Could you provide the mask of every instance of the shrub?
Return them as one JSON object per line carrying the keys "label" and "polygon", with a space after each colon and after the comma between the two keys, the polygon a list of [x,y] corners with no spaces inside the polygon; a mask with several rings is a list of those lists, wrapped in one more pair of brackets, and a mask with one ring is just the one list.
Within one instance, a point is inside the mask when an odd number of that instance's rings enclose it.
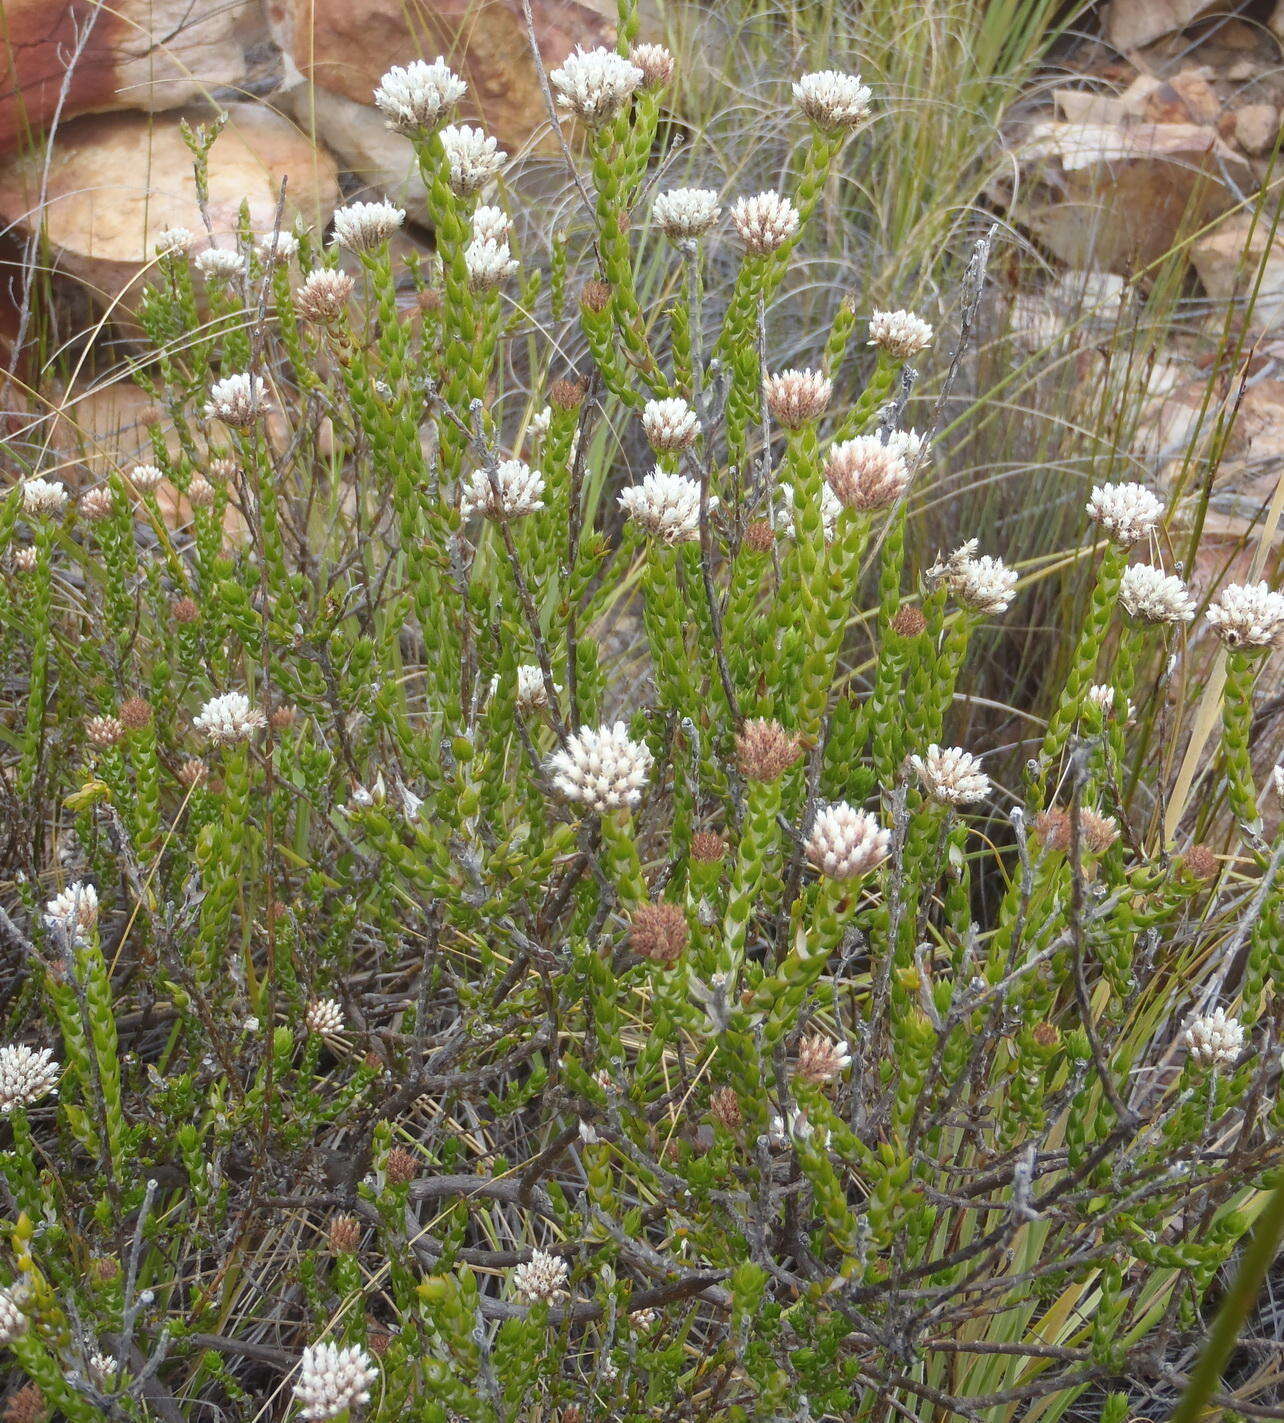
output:
{"label": "shrub", "polygon": [[[154,456],[78,496],[33,467],[0,504],[10,857],[19,869],[0,926],[13,974],[0,1097],[7,1124],[0,1334],[22,1376],[64,1417],[200,1418],[213,1409],[379,1418],[1059,1418],[1087,1394],[1098,1417],[1123,1420],[1133,1384],[1173,1388],[1209,1290],[1278,1174],[1279,839],[1266,840],[1247,750],[1255,671],[1284,621],[1284,599],[1262,585],[1224,589],[1207,614],[1226,648],[1222,772],[1238,828],[1230,851],[1172,841],[1128,806],[1165,792],[1134,740],[1134,697],[1182,646],[1197,603],[1158,559],[1164,504],[1140,484],[1101,484],[1083,511],[1096,577],[1066,678],[1021,787],[998,788],[975,751],[945,743],[972,637],[1020,608],[1019,574],[974,539],[919,570],[906,555],[906,495],[933,478],[932,437],[900,428],[905,396],[941,342],[922,317],[835,300],[817,368],[777,368],[764,321],[827,181],[876,98],[852,75],[813,72],[793,86],[806,144],[788,192],[665,191],[650,165],[671,56],[634,40],[627,6],[621,52],[576,55],[548,78],[584,136],[589,278],[578,289],[581,345],[528,361],[581,266],[570,234],[545,275],[515,255],[510,219],[491,198],[506,159],[481,132],[449,122],[459,85],[441,62],[400,71],[381,88],[381,108],[413,138],[434,218],[438,262],[417,267],[414,308],[401,310],[389,242],[405,215],[389,202],[354,203],[335,215],[334,236],[243,233],[233,260],[193,262],[184,234],[167,234],[145,302]],[[704,275],[730,242],[740,254],[726,302],[708,310]],[[524,369],[550,372],[546,404],[512,396]],[[640,249],[669,272],[657,295],[638,288]],[[836,406],[833,378],[855,368],[864,393]],[[848,695],[854,656],[873,667],[866,694]],[[981,286],[983,250],[973,267],[960,344]],[[191,136],[199,176],[214,131]],[[645,440],[647,473],[619,473]]]}

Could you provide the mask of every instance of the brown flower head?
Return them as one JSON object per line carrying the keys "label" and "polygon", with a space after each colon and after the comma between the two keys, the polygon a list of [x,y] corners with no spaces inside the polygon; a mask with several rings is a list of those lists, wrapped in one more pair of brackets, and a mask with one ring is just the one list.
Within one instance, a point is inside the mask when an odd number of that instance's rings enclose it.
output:
{"label": "brown flower head", "polygon": [[754,719],[745,722],[736,737],[736,758],[738,767],[746,779],[763,782],[774,782],[800,758],[802,748],[798,737],[787,731],[777,722],[766,719]]}
{"label": "brown flower head", "polygon": [[662,901],[640,905],[633,911],[629,933],[629,944],[637,954],[665,967],[670,967],[677,962],[688,942],[689,929],[684,912],[678,905]]}
{"label": "brown flower head", "polygon": [[175,600],[171,606],[171,613],[176,623],[186,625],[196,622],[200,617],[200,610],[198,604],[188,596]]}
{"label": "brown flower head", "polygon": [[729,1130],[735,1131],[742,1123],[742,1112],[736,1092],[728,1085],[715,1090],[710,1099],[710,1114],[714,1121]]}
{"label": "brown flower head", "polygon": [[384,1162],[384,1169],[388,1181],[393,1184],[407,1184],[416,1179],[419,1173],[419,1164],[416,1157],[408,1151],[399,1147],[394,1147],[388,1153]]}
{"label": "brown flower head", "polygon": [[361,1236],[361,1226],[356,1217],[348,1214],[337,1214],[331,1217],[328,1232],[328,1241],[331,1251],[336,1254],[349,1254],[357,1249]]}
{"label": "brown flower head", "polygon": [[701,863],[719,863],[726,857],[727,845],[723,837],[715,832],[703,831],[693,835],[690,848],[691,859]]}
{"label": "brown flower head", "polygon": [[919,636],[926,630],[927,624],[926,617],[918,607],[906,604],[901,606],[891,620],[890,627],[899,637],[910,638]]}
{"label": "brown flower head", "polygon": [[1217,854],[1207,845],[1200,843],[1190,847],[1181,858],[1181,867],[1191,877],[1199,881],[1208,881],[1217,877],[1221,869],[1221,861]]}
{"label": "brown flower head", "polygon": [[606,310],[611,301],[612,291],[608,283],[594,279],[585,283],[581,293],[581,301],[583,306],[593,313],[600,313]]}
{"label": "brown flower head", "polygon": [[562,378],[555,381],[549,390],[549,401],[555,408],[567,411],[573,411],[579,409],[586,395],[586,386],[582,380]]}

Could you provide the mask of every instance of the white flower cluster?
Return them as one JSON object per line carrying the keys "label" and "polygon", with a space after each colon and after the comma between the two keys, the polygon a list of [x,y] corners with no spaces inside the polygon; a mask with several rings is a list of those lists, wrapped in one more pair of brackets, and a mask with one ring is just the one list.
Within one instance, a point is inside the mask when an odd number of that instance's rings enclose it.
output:
{"label": "white flower cluster", "polygon": [[309,1032],[324,1038],[336,1036],[343,1031],[345,1024],[344,1016],[341,1004],[335,998],[313,1000],[308,1006],[305,1016],[305,1023]]}
{"label": "white flower cluster", "polygon": [[873,815],[843,802],[837,802],[818,810],[804,847],[808,860],[820,873],[837,880],[848,880],[867,874],[886,858],[890,844],[890,834]]}
{"label": "white flower cluster", "polygon": [[731,209],[731,220],[741,243],[748,254],[758,256],[775,253],[800,231],[801,216],[789,199],[775,192],[765,192],[753,196],[739,198]]}
{"label": "white flower cluster", "polygon": [[986,555],[977,557],[978,541],[974,539],[968,541],[946,559],[940,561],[927,571],[928,584],[943,583],[958,602],[974,611],[995,614],[1005,611],[1010,604],[1015,592],[1018,576],[999,559]]}
{"label": "white flower cluster", "polygon": [[49,1049],[33,1049],[23,1044],[11,1044],[0,1048],[0,1114],[7,1115],[17,1108],[24,1108],[37,1102],[47,1095],[56,1094],[60,1070]]}
{"label": "white flower cluster", "polygon": [[689,448],[698,437],[701,429],[699,419],[686,401],[679,397],[647,400],[642,413],[642,424],[649,444],[657,452],[674,452]]}
{"label": "white flower cluster", "polygon": [[653,762],[652,754],[645,745],[630,739],[625,722],[617,721],[614,725],[597,728],[583,728],[569,737],[564,747],[553,754],[548,763],[555,787],[566,800],[585,805],[599,813],[636,805],[640,798]]}
{"label": "white flower cluster", "polygon": [[[518,708],[527,713],[548,707],[548,694],[542,670],[537,664],[525,664],[517,668],[515,701]],[[562,690],[560,684],[553,682],[554,693],[559,695]]]}
{"label": "white flower cluster", "polygon": [[[619,496],[619,504],[625,513],[656,539],[670,545],[697,540],[700,535],[700,506],[701,486],[697,480],[657,467],[638,484],[625,489]],[[710,496],[707,503],[710,510],[717,505],[717,496]]]}
{"label": "white flower cluster", "polygon": [[204,407],[205,419],[217,419],[234,428],[246,428],[270,409],[266,383],[262,377],[248,373],[236,373],[216,381],[211,387],[209,400]]}
{"label": "white flower cluster", "polygon": [[44,923],[52,930],[67,935],[73,943],[84,944],[98,919],[99,903],[95,886],[86,882],[74,882],[45,904]]}
{"label": "white flower cluster", "polygon": [[234,691],[213,697],[205,703],[193,721],[194,727],[216,745],[226,745],[248,740],[267,723],[262,711],[252,705],[245,694]]}
{"label": "white flower cluster", "polygon": [[[1119,694],[1115,687],[1109,684],[1095,684],[1089,688],[1087,695],[1088,702],[1095,707],[1108,719],[1114,717]],[[1131,699],[1125,699],[1123,720],[1130,723],[1135,716],[1136,708]]]}
{"label": "white flower cluster", "polygon": [[1188,1024],[1183,1034],[1183,1041],[1192,1059],[1198,1064],[1216,1069],[1233,1064],[1239,1057],[1244,1047],[1245,1035],[1242,1025],[1219,1007],[1206,1015],[1196,1018]]}
{"label": "white flower cluster", "polygon": [[371,1387],[377,1377],[377,1368],[361,1346],[340,1347],[329,1341],[305,1347],[300,1362],[298,1376],[293,1386],[293,1394],[300,1407],[301,1418],[312,1420],[325,1420],[336,1416],[352,1406],[369,1401]]}
{"label": "white flower cluster", "polygon": [[404,223],[405,211],[387,201],[382,200],[370,202],[355,202],[336,210],[333,215],[334,240],[339,245],[356,254],[373,252],[388,240]]}
{"label": "white flower cluster", "polygon": [[165,479],[164,472],[157,466],[150,464],[135,465],[129,475],[130,482],[141,492],[148,492],[156,489]]}
{"label": "white flower cluster", "polygon": [[828,407],[833,391],[832,383],[822,372],[810,369],[789,369],[767,375],[764,381],[764,397],[771,416],[778,424],[787,429],[798,429],[820,418]]}
{"label": "white flower cluster", "polygon": [[451,125],[441,130],[440,137],[448,161],[451,188],[459,195],[464,196],[477,192],[500,173],[508,155],[498,147],[496,140],[477,128],[467,125]]}
{"label": "white flower cluster", "polygon": [[825,70],[805,74],[793,86],[793,97],[800,111],[820,128],[838,131],[854,128],[870,114],[871,89],[862,83],[860,76],[833,70]]}
{"label": "white flower cluster", "polygon": [[470,285],[474,291],[493,291],[514,275],[518,269],[518,261],[513,258],[507,242],[475,236],[465,249],[464,260],[468,273]]}
{"label": "white flower cluster", "polygon": [[894,360],[905,361],[930,345],[934,336],[933,327],[909,310],[875,311],[870,319],[868,344],[877,346]]}
{"label": "white flower cluster", "polygon": [[[795,490],[791,483],[783,482],[777,487],[781,503],[775,514],[776,527],[786,538],[796,538],[795,514],[796,510]],[[832,541],[836,533],[838,521],[845,507],[827,481],[821,489],[821,508],[823,536],[827,544]]]}
{"label": "white flower cluster", "polygon": [[871,512],[888,507],[901,497],[909,485],[910,471],[904,457],[890,440],[886,443],[874,436],[858,436],[832,446],[827,454],[824,468],[826,484],[842,506],[861,512]]}
{"label": "white flower cluster", "polygon": [[1179,578],[1151,565],[1137,564],[1125,569],[1120,582],[1119,601],[1128,614],[1143,621],[1153,623],[1188,623],[1195,616],[1196,605],[1184,582]]}
{"label": "white flower cluster", "polygon": [[484,469],[475,470],[461,491],[460,512],[465,519],[476,513],[497,521],[506,521],[538,511],[544,507],[542,497],[545,487],[543,475],[516,458],[499,462],[492,473]]}
{"label": "white flower cluster", "polygon": [[319,268],[308,272],[302,285],[295,293],[295,302],[300,314],[307,320],[317,323],[329,323],[337,320],[346,312],[348,300],[354,287],[354,278],[348,274],[332,268]]}
{"label": "white flower cluster", "polygon": [[563,1291],[569,1277],[569,1268],[565,1259],[535,1248],[532,1252],[530,1260],[514,1267],[511,1278],[514,1291],[520,1299],[529,1304],[551,1300]]}
{"label": "white flower cluster", "polygon": [[189,228],[179,226],[163,229],[157,236],[154,246],[157,256],[183,255],[191,251],[197,240],[196,235]]}
{"label": "white flower cluster", "polygon": [[1094,488],[1086,505],[1087,514],[1110,540],[1129,548],[1153,531],[1163,514],[1163,504],[1154,493],[1144,486],[1136,483],[1112,483]]}
{"label": "white flower cluster", "polygon": [[1271,590],[1265,580],[1255,584],[1230,584],[1225,586],[1207,609],[1208,622],[1225,645],[1234,649],[1263,648],[1272,645],[1284,630],[1284,595]]}
{"label": "white flower cluster", "polygon": [[193,265],[207,282],[223,281],[228,282],[236,280],[244,274],[244,260],[238,252],[218,247],[210,247],[197,254],[193,260]]}
{"label": "white flower cluster", "polygon": [[714,190],[683,187],[668,190],[656,196],[651,209],[653,221],[668,238],[677,241],[700,237],[709,231],[719,219],[721,212],[717,194]]}
{"label": "white flower cluster", "polygon": [[26,1332],[29,1323],[28,1318],[21,1306],[22,1294],[18,1286],[0,1288],[0,1345],[7,1345]]}
{"label": "white flower cluster", "polygon": [[640,67],[615,51],[604,48],[588,50],[578,47],[558,68],[550,72],[549,80],[557,95],[558,103],[592,126],[604,124],[616,115],[643,83],[646,76]]}
{"label": "white flower cluster", "polygon": [[466,93],[466,85],[439,55],[432,63],[417,59],[405,66],[393,66],[383,76],[373,95],[376,105],[388,121],[388,128],[407,134],[434,128],[444,116]]}
{"label": "white flower cluster", "polygon": [[256,245],[256,252],[262,262],[268,266],[287,263],[297,256],[299,249],[299,239],[291,232],[280,230],[266,233],[261,237]]}
{"label": "white flower cluster", "polygon": [[21,495],[24,512],[31,518],[52,518],[64,512],[68,502],[68,496],[65,486],[60,482],[34,477],[24,481],[21,486]]}
{"label": "white flower cluster", "polygon": [[991,782],[988,776],[981,771],[979,758],[959,747],[941,748],[933,743],[924,756],[913,755],[909,759],[910,765],[922,782],[927,793],[934,799],[950,805],[964,805],[982,800],[989,794]]}

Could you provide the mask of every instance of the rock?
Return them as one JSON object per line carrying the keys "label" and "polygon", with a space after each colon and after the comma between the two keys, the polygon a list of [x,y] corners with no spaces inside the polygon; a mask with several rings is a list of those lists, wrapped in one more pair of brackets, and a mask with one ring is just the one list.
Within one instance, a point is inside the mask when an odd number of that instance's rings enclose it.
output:
{"label": "rock", "polygon": [[[547,127],[547,112],[527,43],[520,0],[435,0],[431,6],[409,6],[402,0],[267,0],[268,23],[286,58],[286,82],[297,118],[340,156],[342,163],[374,187],[397,194],[417,216],[423,217],[423,193],[408,140],[388,131],[383,115],[373,106],[372,91],[389,67],[422,57],[446,56],[469,85],[470,95],[461,108],[462,117],[482,122],[506,150],[556,151]],[[533,0],[533,16],[545,65],[555,67],[578,43],[588,47],[614,43],[615,0]]]}
{"label": "rock", "polygon": [[1087,123],[1106,125],[1122,124],[1127,121],[1128,111],[1118,96],[1091,91],[1072,89],[1059,89],[1052,92],[1052,98],[1062,119],[1068,123],[1079,124]]}
{"label": "rock", "polygon": [[1267,27],[1276,38],[1284,41],[1284,0],[1277,0],[1273,11],[1267,22]]}
{"label": "rock", "polygon": [[1245,190],[1253,180],[1247,161],[1222,141],[1211,127],[1188,124],[1139,124],[1123,127],[1041,121],[1031,126],[1015,152],[1023,174],[1012,214],[1070,267],[1100,269],[1127,275],[1162,258],[1180,233],[1195,230],[1231,208],[1238,200],[1233,184]]}
{"label": "rock", "polygon": [[[81,115],[122,109],[161,110],[191,102],[215,87],[240,84],[246,75],[245,47],[262,23],[257,0],[222,0],[217,4],[192,4],[190,0],[115,0],[109,5],[83,0],[4,0],[4,41],[0,51],[0,154],[18,149],[45,130],[57,113],[61,123]],[[79,54],[68,68],[68,57]]]}
{"label": "rock", "polygon": [[1213,72],[1205,68],[1187,68],[1178,73],[1168,82],[1179,97],[1191,122],[1206,124],[1214,123],[1220,114],[1222,106],[1210,82]]}
{"label": "rock", "polygon": [[[192,158],[180,135],[178,115],[154,117],[130,114],[79,118],[59,130],[45,182],[41,154],[14,155],[0,165],[0,217],[7,222],[29,227],[32,212],[41,213],[56,267],[79,278],[108,307],[118,302],[128,311],[137,294],[139,274],[153,258],[156,235],[168,226],[204,230],[196,200]],[[340,197],[336,166],[286,119],[261,105],[230,105],[228,125],[212,148],[209,167],[209,212],[216,236],[225,240],[235,230],[239,206],[246,201],[255,230],[272,230],[282,179],[287,179],[284,227],[299,217],[319,228],[327,222]]]}
{"label": "rock", "polygon": [[1251,60],[1243,59],[1233,62],[1225,71],[1225,79],[1235,83],[1243,83],[1255,77],[1258,72],[1258,66]]}
{"label": "rock", "polygon": [[1110,44],[1123,51],[1140,48],[1166,35],[1184,28],[1202,15],[1219,7],[1208,0],[1110,0],[1102,14],[1103,33]]}
{"label": "rock", "polygon": [[1260,216],[1255,226],[1250,215],[1241,213],[1231,217],[1191,246],[1191,260],[1208,295],[1218,302],[1245,301],[1257,281],[1258,268],[1262,267],[1262,276],[1253,310],[1252,326],[1268,331],[1284,326],[1284,234],[1277,236],[1267,253],[1267,239],[1270,229],[1269,219]]}
{"label": "rock", "polygon": [[1257,155],[1267,152],[1274,145],[1279,128],[1280,116],[1274,105],[1266,103],[1246,105],[1235,111],[1234,120],[1235,124],[1234,133],[1236,139],[1246,152]]}

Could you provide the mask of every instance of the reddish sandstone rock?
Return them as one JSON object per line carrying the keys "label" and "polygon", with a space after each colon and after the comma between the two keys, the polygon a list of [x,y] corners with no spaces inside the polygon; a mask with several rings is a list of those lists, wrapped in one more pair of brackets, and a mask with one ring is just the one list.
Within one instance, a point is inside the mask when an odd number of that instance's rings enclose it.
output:
{"label": "reddish sandstone rock", "polygon": [[[180,135],[178,115],[113,114],[79,119],[59,130],[46,179],[42,153],[14,155],[0,165],[0,218],[28,232],[39,213],[57,269],[73,275],[90,288],[101,304],[131,307],[138,292],[140,273],[153,260],[156,237],[166,227],[184,227],[201,234],[203,226],[196,202],[192,158]],[[287,120],[262,105],[230,105],[228,125],[211,150],[209,172],[211,222],[222,246],[228,242],[244,199],[255,231],[266,232],[273,228],[282,178],[287,180],[284,226],[299,216],[320,230],[340,199],[334,160],[319,150]]]}
{"label": "reddish sandstone rock", "polygon": [[192,4],[190,0],[117,0],[100,6],[88,0],[3,0],[3,42],[0,46],[0,154],[20,148],[47,130],[56,117],[62,123],[80,115],[124,109],[161,110],[192,101],[214,87],[239,83],[246,73],[242,34],[248,37],[259,17],[258,0],[237,0]]}
{"label": "reddish sandstone rock", "polygon": [[[511,154],[534,146],[541,151],[555,151],[547,126],[547,112],[527,40],[520,0],[433,0],[431,6],[391,0],[266,0],[272,35],[285,54],[286,80],[297,119],[338,155],[342,164],[375,188],[393,195],[423,217],[423,194],[407,139],[387,130],[385,118],[373,105],[372,91],[390,66],[442,54],[470,86],[460,117],[483,124]],[[615,0],[533,0],[532,10],[543,61],[553,68],[579,43],[587,47],[614,43]]]}

